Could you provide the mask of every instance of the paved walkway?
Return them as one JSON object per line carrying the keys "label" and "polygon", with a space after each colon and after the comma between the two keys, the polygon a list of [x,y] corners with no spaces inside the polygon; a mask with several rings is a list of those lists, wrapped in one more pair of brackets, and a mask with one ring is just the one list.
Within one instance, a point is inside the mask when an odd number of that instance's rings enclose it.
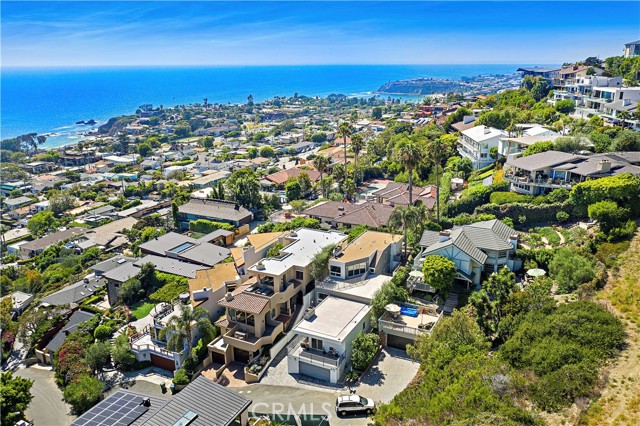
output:
{"label": "paved walkway", "polygon": [[25,378],[35,380],[30,392],[34,397],[25,413],[28,419],[34,421],[36,426],[65,426],[70,424],[75,418],[71,413],[70,406],[64,402],[62,393],[55,383],[54,378],[54,374],[50,366],[43,366],[35,365],[30,367],[18,369],[14,374]]}

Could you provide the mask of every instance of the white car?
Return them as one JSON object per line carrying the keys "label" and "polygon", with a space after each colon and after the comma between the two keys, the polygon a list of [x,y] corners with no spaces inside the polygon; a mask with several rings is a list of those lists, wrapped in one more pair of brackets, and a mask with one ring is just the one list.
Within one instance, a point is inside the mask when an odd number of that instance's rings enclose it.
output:
{"label": "white car", "polygon": [[364,412],[368,415],[372,414],[375,408],[375,404],[373,400],[357,395],[353,394],[351,395],[339,396],[336,400],[336,412],[338,415],[345,416],[352,413],[360,413]]}

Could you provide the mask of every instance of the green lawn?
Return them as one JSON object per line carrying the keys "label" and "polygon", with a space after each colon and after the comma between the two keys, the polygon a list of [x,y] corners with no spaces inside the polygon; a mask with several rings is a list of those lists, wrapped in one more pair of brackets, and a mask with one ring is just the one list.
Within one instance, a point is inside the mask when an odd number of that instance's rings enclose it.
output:
{"label": "green lawn", "polygon": [[131,313],[138,319],[145,318],[143,317],[147,316],[156,304],[152,302],[147,299],[140,301],[130,307]]}

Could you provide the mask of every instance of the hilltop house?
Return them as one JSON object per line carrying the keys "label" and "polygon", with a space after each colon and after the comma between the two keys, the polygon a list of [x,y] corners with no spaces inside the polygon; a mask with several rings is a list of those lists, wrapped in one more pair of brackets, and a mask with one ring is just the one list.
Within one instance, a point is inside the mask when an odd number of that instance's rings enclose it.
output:
{"label": "hilltop house", "polygon": [[237,228],[250,223],[253,219],[253,214],[245,208],[234,202],[222,200],[210,199],[191,198],[189,202],[178,207],[179,213],[179,221],[181,229],[189,229],[189,222],[201,219],[218,222],[228,223]]}
{"label": "hilltop house", "polygon": [[323,231],[303,228],[280,237],[279,241],[284,245],[278,256],[264,259],[251,266],[247,270],[251,277],[245,284],[218,301],[218,305],[226,309],[226,314],[215,324],[221,329],[221,336],[209,344],[212,360],[223,368],[231,361],[249,362],[261,353],[265,346],[274,344],[279,335],[292,326],[308,286],[314,281],[309,268],[315,256],[325,247],[340,243],[348,237],[344,234],[336,231]]}
{"label": "hilltop house", "polygon": [[637,41],[630,42],[625,44],[624,51],[624,58],[628,58],[640,55],[640,40],[635,40]]}
{"label": "hilltop house", "polygon": [[402,248],[403,236],[388,233],[373,231],[367,231],[343,247],[338,246],[334,251],[334,255],[329,259],[328,265],[329,273],[327,277],[316,283],[316,300],[320,301],[329,296],[342,298],[362,303],[370,304],[374,294],[385,282],[389,281],[391,275],[400,264],[400,256]]}
{"label": "hilltop house", "polygon": [[[389,182],[386,187],[375,191],[371,195],[376,198],[377,203],[392,206],[405,206],[409,205],[409,187],[407,183]],[[433,209],[436,202],[436,191],[437,189],[435,185],[430,185],[425,187],[415,186],[412,187],[412,199],[413,205],[417,205],[421,202],[428,210]]]}
{"label": "hilltop house", "polygon": [[536,154],[508,160],[505,164],[505,173],[504,178],[511,183],[511,190],[519,193],[535,195],[545,194],[557,188],[571,189],[573,185],[586,180],[626,173],[640,175],[640,152],[616,152],[586,156],[556,151],[548,151]]}
{"label": "hilltop house", "polygon": [[321,222],[335,228],[342,226],[350,229],[352,226],[365,225],[372,227],[386,227],[393,210],[393,206],[386,204],[367,202],[359,204],[346,203],[334,201],[325,201],[317,204],[303,211],[304,214]]}
{"label": "hilltop house", "polygon": [[465,158],[469,158],[472,162],[474,168],[479,169],[491,164],[495,161],[490,155],[491,148],[498,147],[500,139],[507,135],[501,130],[483,125],[478,125],[466,130],[462,131],[458,140],[458,151],[461,156]]}
{"label": "hilltop house", "polygon": [[359,334],[370,330],[370,306],[366,304],[330,296],[326,298],[316,306],[308,309],[305,313],[303,320],[294,327],[292,331],[301,337],[294,342],[290,347],[287,359],[289,373],[304,375],[332,383],[336,383],[342,375],[352,352],[353,341]]}
{"label": "hilltop house", "polygon": [[[458,272],[456,279],[472,284],[477,287],[481,285],[481,273],[493,273],[505,266],[512,270],[518,270],[521,262],[515,258],[515,253],[518,246],[518,239],[516,231],[499,220],[495,219],[475,223],[438,232],[427,230],[423,233],[420,243],[421,250],[414,260],[414,268],[421,271],[425,257],[431,255],[441,255],[453,261],[456,265]],[[415,289],[428,289],[428,283],[422,283],[426,285],[416,284]]]}
{"label": "hilltop house", "polygon": [[519,124],[518,129],[513,136],[507,136],[500,138],[498,145],[498,153],[507,158],[509,155],[523,152],[527,147],[538,142],[549,141],[553,141],[562,135],[554,131],[536,124],[528,125]]}

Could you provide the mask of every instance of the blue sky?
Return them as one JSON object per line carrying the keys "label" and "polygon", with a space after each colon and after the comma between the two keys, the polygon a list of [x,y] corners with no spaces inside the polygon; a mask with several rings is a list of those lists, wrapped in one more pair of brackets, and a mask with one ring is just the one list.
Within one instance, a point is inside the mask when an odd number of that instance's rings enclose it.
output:
{"label": "blue sky", "polygon": [[341,2],[9,2],[1,1],[2,66],[187,65],[278,65],[301,64],[412,64],[559,63],[597,55],[603,57],[621,54],[624,42],[640,39],[640,2]]}

